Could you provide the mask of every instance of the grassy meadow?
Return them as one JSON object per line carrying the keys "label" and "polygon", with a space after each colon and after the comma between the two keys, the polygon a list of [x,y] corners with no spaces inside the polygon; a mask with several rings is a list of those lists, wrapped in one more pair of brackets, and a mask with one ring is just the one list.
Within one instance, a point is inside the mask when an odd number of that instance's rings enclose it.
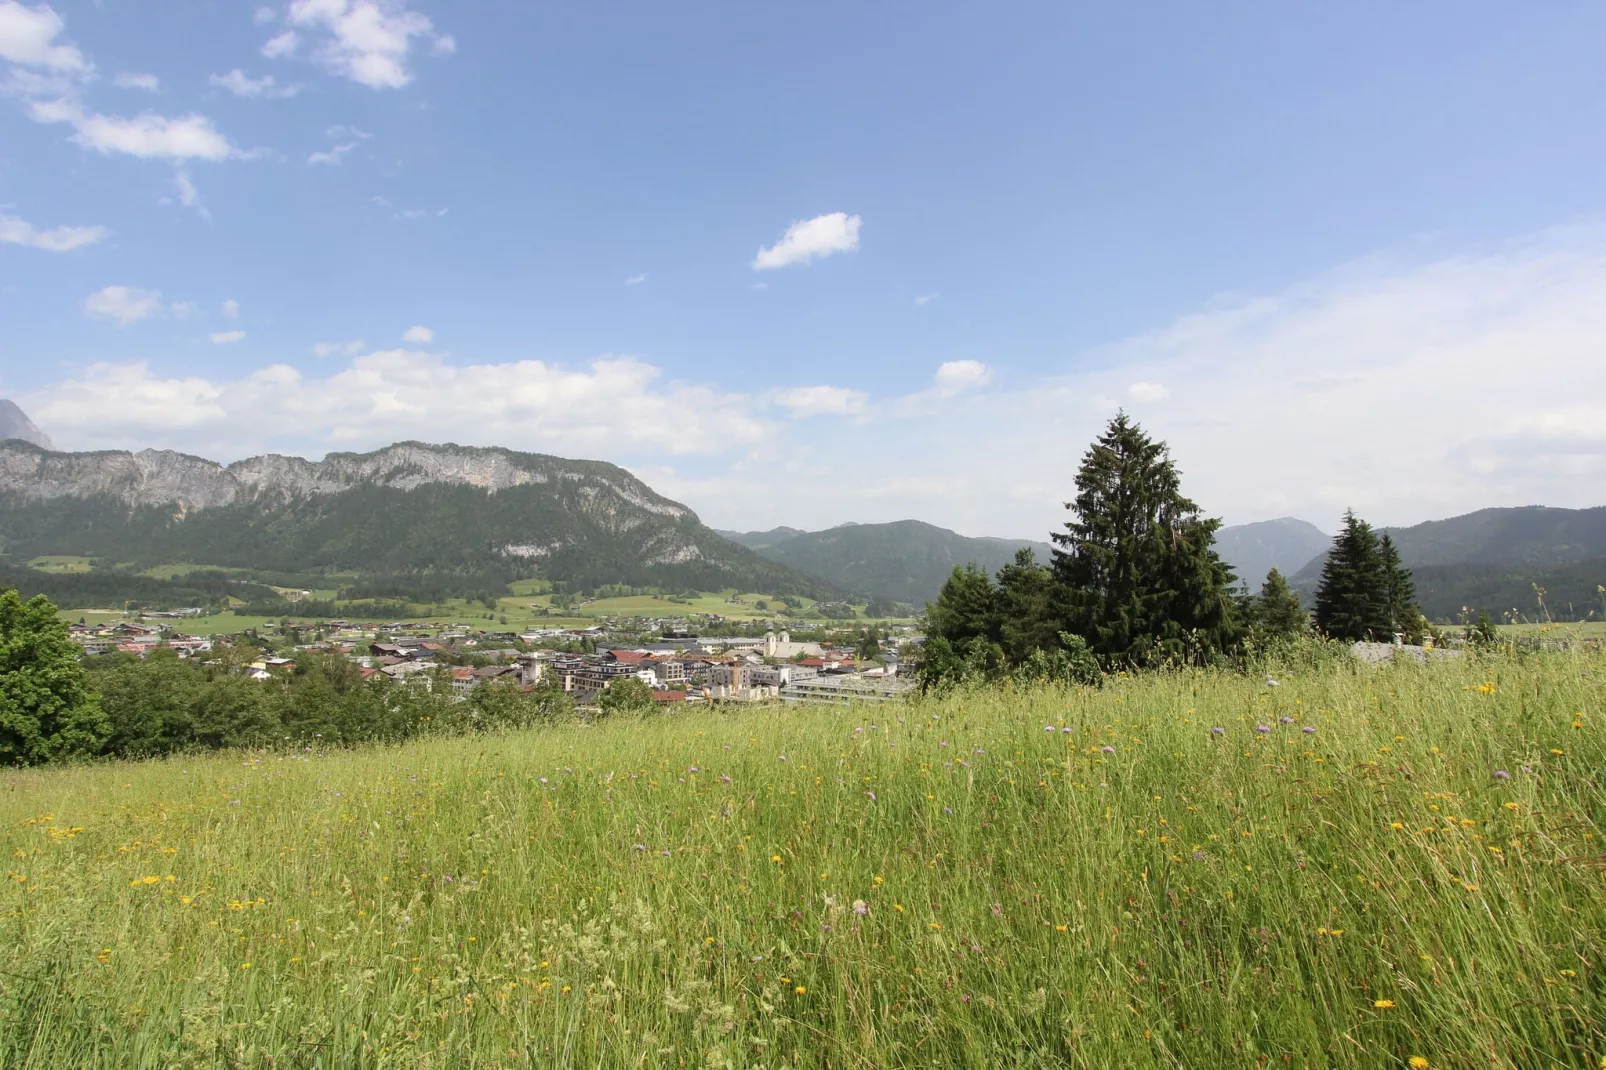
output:
{"label": "grassy meadow", "polygon": [[0,773],[0,1066],[71,1067],[1600,1067],[1606,1054],[1605,656],[1556,653],[1365,669],[1328,664],[1266,680],[1206,671],[1112,679],[1103,690],[980,691],[886,707],[704,711],[349,752],[299,751]]}

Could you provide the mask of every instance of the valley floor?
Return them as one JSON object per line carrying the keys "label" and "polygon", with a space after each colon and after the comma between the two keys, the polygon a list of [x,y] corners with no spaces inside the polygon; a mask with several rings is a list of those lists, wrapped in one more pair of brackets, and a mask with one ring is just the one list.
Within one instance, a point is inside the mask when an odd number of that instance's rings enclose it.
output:
{"label": "valley floor", "polygon": [[1606,656],[1561,652],[1365,670],[1342,664],[1265,679],[1201,672],[1112,679],[1102,691],[981,691],[881,708],[704,711],[349,752],[268,753],[0,773],[0,1066],[293,1066],[438,1067],[575,1066],[1598,1067],[1606,1055],[1606,792]]}

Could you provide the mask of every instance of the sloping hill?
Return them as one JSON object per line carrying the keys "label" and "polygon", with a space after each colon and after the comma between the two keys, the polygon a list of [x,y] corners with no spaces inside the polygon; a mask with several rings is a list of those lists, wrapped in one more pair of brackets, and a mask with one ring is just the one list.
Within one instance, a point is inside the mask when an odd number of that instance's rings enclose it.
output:
{"label": "sloping hill", "polygon": [[1268,572],[1274,567],[1286,576],[1296,573],[1316,555],[1325,553],[1331,538],[1310,522],[1286,516],[1278,519],[1223,528],[1217,532],[1216,551],[1231,566],[1241,582],[1251,590],[1258,590]]}
{"label": "sloping hill", "polygon": [[[1539,615],[1536,586],[1546,589],[1546,605],[1555,619],[1575,619],[1604,613],[1597,586],[1606,583],[1606,508],[1570,509],[1533,506],[1485,509],[1454,518],[1387,530],[1398,546],[1403,563],[1414,571],[1421,610],[1432,620],[1455,620],[1466,610],[1474,614],[1486,609],[1493,617],[1514,610],[1531,619]],[[1294,575],[1293,584],[1309,602],[1317,585],[1326,554],[1324,549]]]}
{"label": "sloping hill", "polygon": [[1047,543],[1015,539],[966,537],[925,522],[907,520],[881,524],[850,524],[818,532],[806,532],[776,539],[773,532],[739,535],[740,540],[759,545],[759,554],[839,587],[879,598],[919,605],[934,598],[955,566],[972,562],[993,573],[1013,559],[1019,547],[1031,546],[1039,562],[1047,563],[1051,550]]}
{"label": "sloping hill", "polygon": [[541,575],[579,588],[611,583],[714,589],[733,586],[779,593],[833,594],[832,588],[716,535],[688,507],[664,498],[617,465],[508,451],[406,442],[367,454],[332,454],[319,462],[273,454],[224,465],[169,451],[57,453],[13,441],[0,444],[0,547],[14,562],[46,554],[74,554],[140,565],[181,562],[295,572],[322,569],[377,573],[497,571]]}

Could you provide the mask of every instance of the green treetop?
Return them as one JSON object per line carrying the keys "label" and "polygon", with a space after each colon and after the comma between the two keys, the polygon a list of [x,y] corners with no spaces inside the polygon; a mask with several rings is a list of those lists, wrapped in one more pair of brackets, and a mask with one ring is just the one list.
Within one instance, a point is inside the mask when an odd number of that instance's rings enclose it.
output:
{"label": "green treetop", "polygon": [[1220,520],[1201,517],[1198,506],[1181,493],[1179,473],[1164,443],[1152,439],[1124,413],[1119,413],[1085,455],[1076,479],[1077,495],[1067,506],[1075,516],[1056,534],[1054,569],[1062,597],[1064,631],[1084,637],[1092,651],[1108,665],[1145,665],[1171,660],[1197,661],[1230,647],[1237,639],[1230,590],[1234,577],[1212,548]]}

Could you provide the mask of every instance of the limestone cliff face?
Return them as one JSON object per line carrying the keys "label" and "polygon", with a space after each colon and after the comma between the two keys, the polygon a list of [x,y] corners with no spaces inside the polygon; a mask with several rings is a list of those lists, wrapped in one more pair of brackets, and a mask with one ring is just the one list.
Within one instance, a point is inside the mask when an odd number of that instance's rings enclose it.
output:
{"label": "limestone cliff face", "polygon": [[335,453],[318,460],[267,454],[226,465],[168,450],[63,453],[9,440],[0,444],[0,545],[14,555],[69,553],[123,562],[196,564],[296,571],[322,568],[369,572],[494,569],[517,562],[550,577],[588,585],[614,583],[825,592],[825,585],[761,558],[706,528],[688,507],[667,499],[617,465],[506,450],[406,442],[368,453]]}
{"label": "limestone cliff face", "polygon": [[245,459],[226,466],[197,457],[165,450],[58,453],[13,442],[0,444],[0,490],[29,499],[107,495],[132,506],[177,506],[183,511],[212,508],[246,500],[299,498],[336,494],[365,485],[409,490],[429,484],[462,484],[490,491],[571,480],[585,497],[595,500],[598,515],[618,515],[621,523],[631,523],[621,512],[637,512],[676,519],[694,516],[686,507],[662,497],[624,470],[602,462],[576,461],[497,448],[479,448],[406,442],[366,454],[334,453],[319,461],[273,454]]}

